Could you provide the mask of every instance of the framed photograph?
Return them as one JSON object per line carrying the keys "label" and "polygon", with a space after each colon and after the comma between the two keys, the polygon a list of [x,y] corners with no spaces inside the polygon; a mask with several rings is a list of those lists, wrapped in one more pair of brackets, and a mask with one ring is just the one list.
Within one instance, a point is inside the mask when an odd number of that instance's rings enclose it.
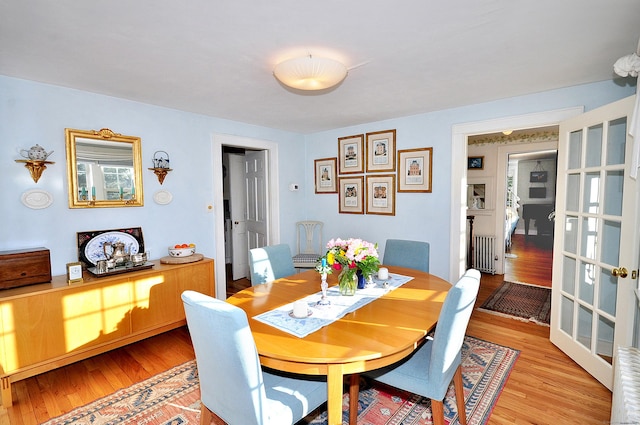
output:
{"label": "framed photograph", "polygon": [[366,177],[367,193],[367,205],[366,214],[395,215],[395,174],[386,174],[384,175],[371,175]]}
{"label": "framed photograph", "polygon": [[530,187],[529,190],[529,198],[546,198],[546,187]]}
{"label": "framed photograph", "polygon": [[432,192],[432,160],[433,148],[416,148],[418,149],[398,150],[398,183],[397,192],[423,192],[428,193]]}
{"label": "framed photograph", "polygon": [[483,169],[484,167],[484,156],[475,156],[471,157],[468,157],[468,168],[469,170],[474,169]]}
{"label": "framed photograph", "polygon": [[314,160],[315,186],[315,194],[328,193],[337,193],[337,177],[336,173],[337,167],[337,158],[326,158]]}
{"label": "framed photograph", "polygon": [[364,173],[364,135],[360,134],[361,135],[356,135],[338,138],[339,175],[345,174]]}
{"label": "framed photograph", "polygon": [[367,161],[366,172],[391,172],[396,170],[395,159],[395,149],[396,129],[368,133],[366,134],[367,146]]}
{"label": "framed photograph", "polygon": [[356,214],[364,214],[364,179],[363,175],[358,177],[339,177],[339,213]]}
{"label": "framed photograph", "polygon": [[489,215],[493,214],[495,208],[494,204],[493,183],[490,179],[476,178],[467,178],[467,206],[469,214],[478,215]]}
{"label": "framed photograph", "polygon": [[67,276],[67,280],[68,284],[79,283],[83,282],[82,265],[80,262],[74,262],[68,263],[66,265]]}
{"label": "framed photograph", "polygon": [[547,171],[533,171],[531,172],[530,173],[530,182],[538,182],[542,183],[547,182],[548,174],[547,176]]}

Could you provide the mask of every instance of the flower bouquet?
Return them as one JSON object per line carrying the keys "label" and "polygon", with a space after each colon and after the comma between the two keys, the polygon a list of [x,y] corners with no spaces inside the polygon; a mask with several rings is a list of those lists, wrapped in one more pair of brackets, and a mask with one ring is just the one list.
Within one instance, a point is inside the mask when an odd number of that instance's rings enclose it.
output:
{"label": "flower bouquet", "polygon": [[332,271],[340,271],[339,282],[340,293],[344,295],[353,295],[357,286],[357,272],[359,271],[365,280],[374,274],[378,269],[380,263],[378,255],[377,245],[360,239],[352,238],[345,240],[339,238],[330,240],[327,244],[327,251],[325,255],[319,259],[316,269],[321,273],[332,273]]}

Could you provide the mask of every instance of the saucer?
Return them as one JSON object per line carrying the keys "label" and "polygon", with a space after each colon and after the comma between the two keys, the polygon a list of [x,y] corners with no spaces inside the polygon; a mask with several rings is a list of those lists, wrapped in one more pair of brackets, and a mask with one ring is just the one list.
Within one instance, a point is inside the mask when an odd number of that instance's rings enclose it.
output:
{"label": "saucer", "polygon": [[293,314],[293,310],[289,312],[289,316],[293,318],[300,319],[308,317],[312,315],[312,310],[310,309],[308,309],[307,314],[306,316],[301,316],[303,317],[296,316]]}

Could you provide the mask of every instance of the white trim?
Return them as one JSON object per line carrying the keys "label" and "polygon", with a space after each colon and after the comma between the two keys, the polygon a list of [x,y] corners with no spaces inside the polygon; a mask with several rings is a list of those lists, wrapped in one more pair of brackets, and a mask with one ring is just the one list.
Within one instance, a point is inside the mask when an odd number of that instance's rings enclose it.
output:
{"label": "white trim", "polygon": [[212,134],[212,152],[213,176],[215,228],[215,276],[216,298],[226,299],[225,243],[224,238],[224,204],[222,166],[222,146],[230,146],[267,151],[267,169],[268,185],[267,189],[268,209],[268,223],[267,244],[278,244],[280,239],[279,204],[278,144],[275,142],[224,134]]}
{"label": "white trim", "polygon": [[[467,150],[467,137],[471,135],[498,132],[507,129],[520,129],[556,125],[560,122],[583,112],[584,107],[569,108],[524,115],[500,118],[489,120],[452,125],[452,164],[466,164]],[[466,267],[466,191],[467,184],[466,177],[466,167],[451,166],[451,195],[450,264],[449,280],[454,283],[464,274]]]}

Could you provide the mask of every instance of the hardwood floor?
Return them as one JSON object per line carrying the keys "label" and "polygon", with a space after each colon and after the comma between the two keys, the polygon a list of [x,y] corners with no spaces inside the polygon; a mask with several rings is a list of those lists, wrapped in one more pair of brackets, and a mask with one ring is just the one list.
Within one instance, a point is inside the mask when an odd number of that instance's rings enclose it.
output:
{"label": "hardwood floor", "polygon": [[523,282],[542,286],[551,287],[552,271],[552,238],[548,236],[532,236],[526,237],[521,234],[516,234],[512,236],[512,246],[505,260],[505,271],[504,280],[515,282]]}
{"label": "hardwood floor", "polygon": [[[506,318],[475,310],[472,316],[467,334],[522,351],[490,418],[489,424],[608,424],[611,406],[611,393],[558,349],[550,343],[548,327]],[[8,409],[0,409],[0,425],[27,425],[38,424],[58,415],[138,382],[176,365],[195,358],[187,329],[181,328],[41,375],[13,383],[14,405]],[[503,276],[483,275],[477,305],[481,304],[503,280]],[[540,269],[546,273],[545,267],[526,267],[524,271],[512,271],[510,277],[518,281],[543,280]]]}

